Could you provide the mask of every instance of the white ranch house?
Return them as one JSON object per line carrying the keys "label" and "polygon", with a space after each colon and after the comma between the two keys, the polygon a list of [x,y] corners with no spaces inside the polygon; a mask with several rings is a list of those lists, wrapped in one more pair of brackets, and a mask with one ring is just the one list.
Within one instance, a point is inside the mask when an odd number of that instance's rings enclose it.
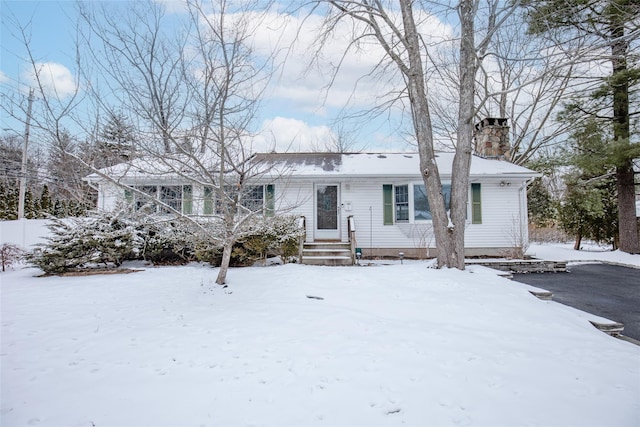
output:
{"label": "white ranch house", "polygon": [[[271,167],[252,186],[248,203],[269,212],[295,214],[304,219],[307,243],[328,242],[349,243],[351,248],[361,248],[364,257],[397,256],[400,251],[408,257],[433,257],[436,249],[431,226],[431,218],[419,167],[418,155],[411,153],[369,153],[347,154],[325,153],[257,154],[252,161],[267,162]],[[503,160],[493,160],[474,156],[471,163],[469,197],[465,230],[466,255],[471,256],[498,256],[527,243],[527,185],[538,173]],[[205,186],[187,182],[174,175],[150,174],[135,168],[127,168],[128,172],[120,171],[119,186],[95,174],[86,178],[99,189],[98,209],[108,210],[127,200],[141,209],[145,203],[121,185],[131,186],[155,197],[188,215],[212,215],[214,207],[213,192]],[[439,153],[437,160],[445,194],[449,191],[453,153]]]}
{"label": "white ranch house", "polygon": [[[332,241],[348,242],[355,239],[355,246],[361,248],[364,256],[397,256],[400,251],[408,257],[434,257],[436,248],[431,225],[431,217],[423,181],[420,174],[418,155],[410,153],[314,154],[261,154],[275,164],[284,164],[291,171],[285,186],[275,183],[275,192],[282,191],[281,208],[293,207],[292,211],[306,218],[307,242]],[[474,156],[471,165],[467,219],[464,225],[466,254],[470,256],[496,256],[528,242],[527,185],[538,173],[502,160],[491,160]],[[438,168],[442,178],[444,192],[448,203],[453,153],[439,153],[437,159]]]}
{"label": "white ranch house", "polygon": [[[243,206],[271,215],[282,213],[298,215],[305,230],[304,249],[300,254],[305,263],[353,263],[357,251],[364,257],[398,257],[400,253],[413,258],[435,257],[437,252],[429,207],[416,153],[265,153],[253,155],[249,162],[263,171],[253,177],[243,200]],[[505,119],[488,118],[476,125],[475,148],[478,154],[472,157],[466,222],[460,226],[465,226],[465,256],[504,256],[528,245],[527,185],[540,174],[509,162],[508,128]],[[99,190],[98,209],[109,210],[126,201],[138,209],[148,209],[148,198],[156,199],[187,215],[200,216],[214,215],[216,210],[215,191],[205,183],[188,178],[188,173],[178,174],[170,169],[163,170],[156,162],[145,163],[140,159],[129,165],[121,164],[85,178]],[[436,161],[443,185],[443,191],[448,200],[454,153],[438,153]],[[141,198],[128,186],[144,193],[149,197]],[[105,175],[117,178],[117,185]]]}

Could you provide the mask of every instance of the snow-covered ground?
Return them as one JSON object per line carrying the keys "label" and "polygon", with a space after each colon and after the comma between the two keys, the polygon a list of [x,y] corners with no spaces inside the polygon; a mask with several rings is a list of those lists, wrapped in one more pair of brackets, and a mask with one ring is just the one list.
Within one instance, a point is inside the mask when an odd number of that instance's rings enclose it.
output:
{"label": "snow-covered ground", "polygon": [[[293,265],[231,269],[227,289],[214,285],[215,269],[199,265],[153,268],[127,275],[39,278],[37,269],[23,268],[1,274],[1,426],[142,426],[301,425],[620,426],[640,426],[640,347],[605,335],[567,306],[534,298],[524,286],[477,267],[466,271],[429,269],[426,262],[358,267],[321,267]],[[546,248],[531,247],[538,255]]]}
{"label": "snow-covered ground", "polygon": [[549,260],[561,260],[573,262],[605,262],[622,265],[640,267],[640,255],[633,255],[618,251],[611,251],[611,246],[600,245],[586,242],[581,246],[581,250],[577,251],[573,249],[574,243],[561,244],[557,243],[551,244],[546,243],[542,244],[532,243],[528,249],[527,254],[537,258]]}

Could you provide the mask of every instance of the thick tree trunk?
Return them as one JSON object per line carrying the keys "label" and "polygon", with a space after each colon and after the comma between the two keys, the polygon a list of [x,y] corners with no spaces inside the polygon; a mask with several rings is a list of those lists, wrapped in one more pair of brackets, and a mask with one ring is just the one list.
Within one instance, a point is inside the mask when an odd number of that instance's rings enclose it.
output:
{"label": "thick tree trunk", "polygon": [[640,245],[638,233],[638,228],[635,205],[635,194],[634,173],[631,159],[629,159],[624,166],[618,166],[616,169],[616,183],[618,200],[619,242],[619,250],[632,254],[636,254],[640,253]]}
{"label": "thick tree trunk", "polygon": [[473,121],[475,113],[474,102],[475,77],[477,68],[474,31],[474,13],[472,0],[462,0],[459,5],[459,12],[461,27],[460,56],[459,73],[460,85],[456,152],[453,163],[452,173],[451,202],[451,225],[448,230],[452,243],[449,258],[452,267],[464,270],[464,247],[465,243],[464,236],[469,188],[469,173],[471,161],[473,130]]}
{"label": "thick tree trunk", "polygon": [[420,160],[420,166],[431,210],[434,235],[436,246],[438,250],[437,257],[438,267],[456,267],[457,263],[451,256],[457,252],[454,246],[454,239],[449,235],[448,226],[449,222],[442,192],[442,185],[435,157],[431,120],[427,98],[418,34],[413,15],[411,0],[401,0],[400,4],[403,21],[409,66],[402,70],[407,79],[407,85]]}
{"label": "thick tree trunk", "polygon": [[[611,35],[613,41],[611,45],[613,74],[611,80],[611,86],[613,94],[613,108],[614,118],[613,125],[615,144],[630,144],[629,103],[629,78],[627,74],[627,59],[629,47],[628,43],[625,39],[625,19],[620,9],[612,6],[611,13]],[[618,197],[619,247],[621,251],[634,254],[640,252],[640,242],[636,217],[634,172],[631,158],[624,160],[623,164],[618,164],[616,170],[616,182]]]}
{"label": "thick tree trunk", "polygon": [[580,250],[580,247],[582,238],[582,234],[579,232],[576,234],[574,246],[574,250]]}

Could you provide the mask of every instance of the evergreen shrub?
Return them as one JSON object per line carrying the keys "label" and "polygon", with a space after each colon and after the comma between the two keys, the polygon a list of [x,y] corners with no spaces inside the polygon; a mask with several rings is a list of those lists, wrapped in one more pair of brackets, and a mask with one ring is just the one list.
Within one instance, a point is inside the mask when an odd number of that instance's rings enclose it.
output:
{"label": "evergreen shrub", "polygon": [[239,265],[248,265],[260,260],[264,261],[269,256],[280,256],[285,263],[293,260],[298,253],[299,239],[302,233],[297,224],[297,217],[293,215],[283,215],[279,216],[264,218],[259,218],[250,228],[244,237],[239,240],[232,254],[232,263]]}
{"label": "evergreen shrub", "polygon": [[41,269],[48,274],[56,274],[75,269],[96,266],[119,266],[124,260],[137,258],[139,239],[136,233],[135,224],[120,212],[112,212],[89,217],[60,219],[52,218],[48,226],[51,232],[47,243],[37,245],[36,249],[27,255],[27,260]]}
{"label": "evergreen shrub", "polygon": [[[192,219],[168,218],[161,216],[137,216],[125,207],[112,212],[95,213],[90,217],[57,219],[53,218],[48,226],[51,232],[46,242],[27,255],[27,260],[48,274],[59,274],[71,270],[96,267],[118,267],[126,260],[144,260],[157,264],[181,264],[197,260],[219,266],[222,253],[221,238],[215,239],[210,238],[220,234],[222,229],[220,221],[214,218]],[[290,261],[297,253],[300,234],[295,216],[278,216],[266,218],[255,218],[244,226],[234,247],[231,265],[238,266],[250,265],[269,256],[281,256],[284,262]]]}

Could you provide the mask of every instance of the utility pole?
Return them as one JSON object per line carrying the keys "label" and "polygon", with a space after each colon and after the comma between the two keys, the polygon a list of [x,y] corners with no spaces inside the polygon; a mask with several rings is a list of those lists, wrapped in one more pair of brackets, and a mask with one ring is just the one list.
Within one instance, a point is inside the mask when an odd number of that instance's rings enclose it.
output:
{"label": "utility pole", "polygon": [[27,173],[28,155],[27,153],[29,136],[32,106],[34,99],[34,90],[32,87],[29,92],[27,113],[25,125],[24,141],[22,157],[21,171],[19,191],[18,220],[24,218]]}

